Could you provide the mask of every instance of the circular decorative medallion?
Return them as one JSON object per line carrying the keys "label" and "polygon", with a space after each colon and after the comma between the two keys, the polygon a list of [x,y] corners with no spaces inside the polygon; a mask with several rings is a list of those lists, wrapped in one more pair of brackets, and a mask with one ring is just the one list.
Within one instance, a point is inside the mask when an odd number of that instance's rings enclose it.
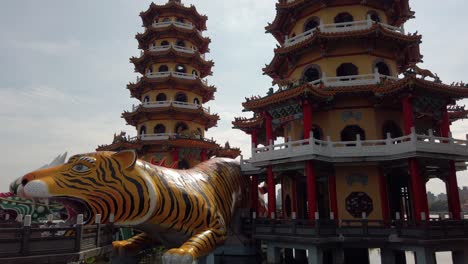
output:
{"label": "circular decorative medallion", "polygon": [[346,199],[346,210],[355,218],[362,218],[362,214],[366,212],[366,216],[368,216],[372,213],[373,209],[373,202],[371,198],[366,193],[362,192],[352,192]]}

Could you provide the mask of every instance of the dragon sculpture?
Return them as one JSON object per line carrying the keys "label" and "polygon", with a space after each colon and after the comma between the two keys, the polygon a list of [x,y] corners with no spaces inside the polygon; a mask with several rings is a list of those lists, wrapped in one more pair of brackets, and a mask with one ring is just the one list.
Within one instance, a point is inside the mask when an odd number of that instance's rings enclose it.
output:
{"label": "dragon sculpture", "polygon": [[134,252],[151,243],[159,243],[170,249],[163,255],[163,263],[168,264],[175,263],[179,264],[190,263],[214,251],[216,247],[224,243],[236,210],[248,207],[249,187],[248,181],[242,177],[239,164],[234,160],[218,158],[212,159],[189,170],[176,170],[156,166],[138,159],[134,151],[127,150],[116,153],[101,152],[77,155],[70,158],[67,163],[35,171],[27,174],[13,184],[13,189],[22,197],[32,199],[46,199],[62,203],[68,211],[68,221],[75,221],[78,214],[83,214],[85,224],[94,224],[95,215],[101,214],[103,223],[109,222],[113,218],[116,225],[132,227],[144,232],[128,240],[114,242],[113,246],[119,252]]}

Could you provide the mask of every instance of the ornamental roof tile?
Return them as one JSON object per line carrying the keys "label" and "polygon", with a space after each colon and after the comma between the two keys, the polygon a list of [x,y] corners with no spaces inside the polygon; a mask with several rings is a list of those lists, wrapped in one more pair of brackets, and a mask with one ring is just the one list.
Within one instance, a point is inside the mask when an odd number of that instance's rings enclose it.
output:
{"label": "ornamental roof tile", "polygon": [[454,99],[459,99],[468,97],[468,88],[461,86],[453,86],[421,79],[414,76],[409,76],[397,81],[388,80],[383,83],[370,85],[346,86],[327,88],[322,84],[320,86],[307,84],[287,90],[277,92],[269,96],[263,97],[255,97],[246,101],[242,104],[246,110],[255,110],[264,108],[274,104],[281,103],[291,99],[305,96],[314,98],[320,101],[327,101],[331,100],[335,97],[344,95],[365,93],[377,96],[383,96],[390,95],[404,91],[409,92],[413,92],[416,90],[428,91]]}

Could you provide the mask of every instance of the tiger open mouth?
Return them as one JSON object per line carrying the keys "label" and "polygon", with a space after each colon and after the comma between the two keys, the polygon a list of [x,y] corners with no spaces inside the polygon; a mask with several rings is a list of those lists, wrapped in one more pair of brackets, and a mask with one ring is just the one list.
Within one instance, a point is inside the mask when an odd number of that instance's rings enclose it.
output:
{"label": "tiger open mouth", "polygon": [[65,208],[67,212],[68,218],[66,219],[66,223],[71,224],[76,224],[77,222],[78,215],[82,214],[83,216],[83,224],[89,224],[93,216],[93,214],[87,203],[77,198],[62,196],[64,197],[55,197],[50,199],[50,201],[56,202],[62,204]]}

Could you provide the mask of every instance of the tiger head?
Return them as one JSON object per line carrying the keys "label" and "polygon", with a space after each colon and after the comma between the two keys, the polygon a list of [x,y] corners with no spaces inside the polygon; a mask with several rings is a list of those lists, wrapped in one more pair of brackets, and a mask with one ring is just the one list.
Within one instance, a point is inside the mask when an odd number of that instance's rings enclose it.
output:
{"label": "tiger head", "polygon": [[70,158],[67,163],[49,168],[34,171],[23,176],[18,191],[19,196],[31,199],[48,199],[63,204],[67,210],[68,216],[67,222],[74,223],[79,214],[83,214],[85,224],[95,224],[95,215],[101,215],[101,223],[107,223],[113,220],[116,224],[129,225],[136,225],[142,223],[148,219],[155,206],[155,192],[152,181],[141,168],[143,164],[137,160],[137,155],[132,149],[116,153],[110,152],[100,152],[77,155]]}

